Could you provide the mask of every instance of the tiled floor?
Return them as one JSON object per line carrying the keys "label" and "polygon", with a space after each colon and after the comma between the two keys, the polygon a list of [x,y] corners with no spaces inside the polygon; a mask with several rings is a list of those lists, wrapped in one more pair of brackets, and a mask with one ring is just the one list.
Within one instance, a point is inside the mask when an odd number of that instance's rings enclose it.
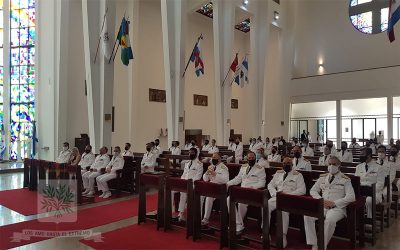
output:
{"label": "tiled floor", "polygon": [[[18,249],[38,249],[42,250],[47,249],[59,249],[63,250],[78,249],[92,249],[79,242],[82,237],[76,237],[74,238],[55,238],[19,247]],[[400,237],[398,236],[400,231],[400,217],[390,228],[379,234],[377,244],[372,248],[368,243],[365,249],[384,249],[395,250],[400,249]],[[5,225],[30,220],[35,219],[46,215],[24,216],[0,205],[0,225]],[[7,190],[11,189],[22,188],[23,178],[23,173],[16,173],[12,174],[0,174],[0,190]],[[137,223],[137,217],[133,217],[127,219],[94,228],[92,228],[93,232],[106,232]],[[79,209],[88,207],[99,206],[99,204],[90,204],[92,205],[80,206]],[[107,202],[108,203],[114,202],[126,199],[129,199],[125,197]]]}

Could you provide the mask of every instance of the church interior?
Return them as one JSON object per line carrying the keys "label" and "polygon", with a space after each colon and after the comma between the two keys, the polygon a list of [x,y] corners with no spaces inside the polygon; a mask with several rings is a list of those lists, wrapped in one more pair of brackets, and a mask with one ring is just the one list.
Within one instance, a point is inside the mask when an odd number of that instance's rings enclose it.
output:
{"label": "church interior", "polygon": [[399,249],[400,169],[400,0],[0,0],[0,249],[320,249]]}

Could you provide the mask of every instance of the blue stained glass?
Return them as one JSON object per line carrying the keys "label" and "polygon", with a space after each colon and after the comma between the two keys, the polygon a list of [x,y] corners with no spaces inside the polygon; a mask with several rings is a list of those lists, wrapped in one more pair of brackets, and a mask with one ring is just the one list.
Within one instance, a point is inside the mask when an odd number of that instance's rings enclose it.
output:
{"label": "blue stained glass", "polygon": [[15,66],[19,65],[19,60],[20,62],[19,55],[19,48],[11,48],[11,58],[10,60],[11,66]]}
{"label": "blue stained glass", "polygon": [[34,100],[34,90],[29,87],[31,86],[27,85],[20,85],[20,101],[23,103],[33,102]]}
{"label": "blue stained glass", "polygon": [[17,84],[19,84],[19,68],[18,66],[16,67],[11,67],[11,83],[12,85]]}
{"label": "blue stained glass", "polygon": [[28,0],[28,7],[31,8],[35,8],[35,0]]}
{"label": "blue stained glass", "polygon": [[29,30],[29,45],[34,45],[35,41],[36,33],[36,31],[34,27],[30,27]]}

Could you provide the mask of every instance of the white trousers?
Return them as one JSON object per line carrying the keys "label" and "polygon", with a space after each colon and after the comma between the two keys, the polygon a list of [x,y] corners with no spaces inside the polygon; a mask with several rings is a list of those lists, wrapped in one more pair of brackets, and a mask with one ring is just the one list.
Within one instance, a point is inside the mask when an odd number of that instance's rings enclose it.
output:
{"label": "white trousers", "polygon": [[87,171],[82,175],[83,185],[85,189],[89,189],[90,191],[94,191],[94,185],[96,177],[97,177],[102,174],[99,171],[95,172]]}
{"label": "white trousers", "polygon": [[[366,200],[366,204],[367,218],[372,218],[372,197],[367,197]],[[378,204],[382,202],[382,193],[377,193],[376,196],[376,204]]]}
{"label": "white trousers", "polygon": [[[248,206],[247,204],[238,203],[238,205],[236,211],[236,231],[242,231],[244,228],[243,218],[245,217],[247,212]],[[228,209],[228,213],[229,211],[229,205],[230,197],[228,197],[227,199]]]}
{"label": "white trousers", "polygon": [[[285,237],[287,234],[289,222],[289,213],[287,212],[282,212],[282,217],[283,233]],[[270,225],[271,214],[276,208],[276,197],[273,197],[268,200],[269,222]]]}
{"label": "white trousers", "polygon": [[[324,223],[324,232],[325,250],[327,246],[334,233],[336,227],[336,223],[340,220],[346,216],[345,209],[334,208],[332,209],[324,209],[325,220]],[[306,240],[308,245],[317,245],[317,238],[315,226],[315,222],[317,219],[312,217],[306,216],[304,216],[304,223],[306,236]]]}
{"label": "white trousers", "polygon": [[212,209],[213,203],[215,200],[215,198],[210,197],[206,197],[202,196],[201,199],[201,207],[203,207],[204,197],[205,199],[205,205],[204,212],[204,216],[203,218],[208,221],[210,217]]}
{"label": "white trousers", "polygon": [[[180,192],[180,197],[179,201],[178,212],[183,213],[186,207],[187,198],[187,194],[182,192]],[[171,197],[172,207],[174,207],[174,194],[179,192],[175,191],[172,191],[171,193]]]}
{"label": "white trousers", "polygon": [[114,173],[108,173],[101,175],[96,178],[97,185],[99,190],[100,190],[104,193],[109,191],[109,188],[107,183],[108,181],[116,178],[118,176]]}

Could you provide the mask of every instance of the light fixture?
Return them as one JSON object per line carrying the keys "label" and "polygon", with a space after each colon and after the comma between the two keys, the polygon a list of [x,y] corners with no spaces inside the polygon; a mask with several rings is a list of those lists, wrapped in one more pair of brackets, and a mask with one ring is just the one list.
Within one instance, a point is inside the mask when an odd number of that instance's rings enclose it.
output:
{"label": "light fixture", "polygon": [[244,0],[243,3],[244,5],[248,5],[249,1],[250,0]]}
{"label": "light fixture", "polygon": [[274,12],[274,19],[275,21],[279,20],[279,12],[275,11]]}

